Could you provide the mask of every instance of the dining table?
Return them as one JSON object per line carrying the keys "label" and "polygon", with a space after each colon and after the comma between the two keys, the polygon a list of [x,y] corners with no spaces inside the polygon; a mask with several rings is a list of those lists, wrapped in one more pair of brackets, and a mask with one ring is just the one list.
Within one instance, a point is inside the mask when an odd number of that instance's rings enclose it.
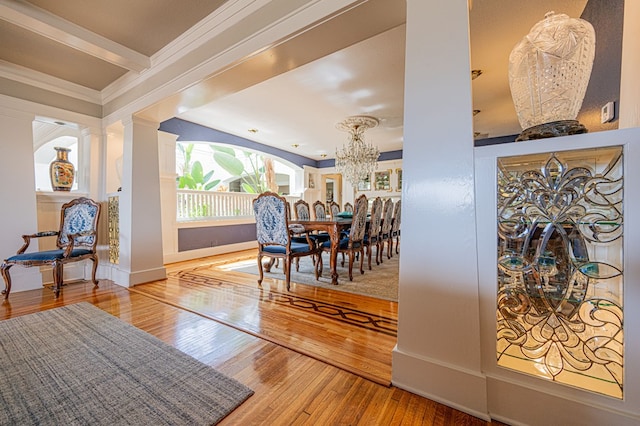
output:
{"label": "dining table", "polygon": [[341,232],[342,231],[351,227],[353,219],[352,217],[337,217],[323,220],[309,219],[303,219],[289,220],[290,225],[294,224],[303,226],[306,231],[323,231],[328,233],[330,240],[330,266],[332,285],[338,285],[337,258]]}

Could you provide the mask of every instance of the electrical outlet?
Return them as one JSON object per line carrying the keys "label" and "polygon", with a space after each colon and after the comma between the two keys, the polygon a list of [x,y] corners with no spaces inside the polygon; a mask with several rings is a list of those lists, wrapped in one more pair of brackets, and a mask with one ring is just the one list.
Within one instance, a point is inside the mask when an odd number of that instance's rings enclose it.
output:
{"label": "electrical outlet", "polygon": [[611,121],[615,118],[614,102],[609,102],[603,106],[601,110],[601,123],[606,123]]}

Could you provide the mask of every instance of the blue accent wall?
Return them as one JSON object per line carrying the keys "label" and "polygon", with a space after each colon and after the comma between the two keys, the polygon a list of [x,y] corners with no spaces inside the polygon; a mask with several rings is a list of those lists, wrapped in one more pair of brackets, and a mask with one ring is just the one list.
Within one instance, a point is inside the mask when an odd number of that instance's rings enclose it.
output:
{"label": "blue accent wall", "polygon": [[[244,138],[174,117],[161,123],[158,130],[178,135],[178,141],[200,141],[221,143],[250,149],[273,155],[288,161],[300,167],[307,166],[318,168],[326,168],[335,166],[335,160],[331,159],[318,161],[296,154],[266,145]],[[383,152],[379,156],[379,161],[393,160],[402,158],[402,150]]]}
{"label": "blue accent wall", "polygon": [[254,222],[249,224],[244,224],[221,226],[214,226],[191,228],[183,228],[178,230],[178,252],[214,247],[256,240],[256,227]]}

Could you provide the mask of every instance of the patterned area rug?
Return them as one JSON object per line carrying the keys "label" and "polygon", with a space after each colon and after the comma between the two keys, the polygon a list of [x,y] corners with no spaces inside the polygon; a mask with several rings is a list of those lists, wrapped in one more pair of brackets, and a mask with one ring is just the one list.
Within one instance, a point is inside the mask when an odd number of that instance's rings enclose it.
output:
{"label": "patterned area rug", "polygon": [[86,302],[0,321],[0,371],[4,372],[0,385],[0,424],[101,425],[209,425],[217,423],[254,393],[251,389],[150,335]]}
{"label": "patterned area rug", "polygon": [[[353,275],[353,281],[349,281],[348,272],[348,256],[343,267],[341,265],[341,254],[338,255],[338,265],[339,282],[337,286],[331,284],[329,261],[328,253],[323,255],[323,274],[316,282],[314,274],[314,267],[310,257],[300,258],[299,271],[296,271],[295,267],[292,268],[291,281],[295,283],[310,285],[324,288],[369,296],[392,301],[398,301],[398,293],[399,255],[395,254],[390,260],[385,256],[382,264],[376,265],[375,258],[372,258],[372,271],[368,270],[366,258],[364,265],[365,274],[361,274],[359,270],[359,261],[354,262]],[[253,256],[249,258],[244,258],[235,262],[217,266],[217,268],[258,275],[257,257]],[[275,279],[284,280],[281,260],[279,268],[273,267],[270,273],[265,273],[263,277]]]}

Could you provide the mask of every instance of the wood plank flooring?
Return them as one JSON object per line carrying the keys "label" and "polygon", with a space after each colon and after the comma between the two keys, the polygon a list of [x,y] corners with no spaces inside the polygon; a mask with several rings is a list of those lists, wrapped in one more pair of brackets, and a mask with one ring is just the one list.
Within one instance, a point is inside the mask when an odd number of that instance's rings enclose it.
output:
{"label": "wood plank flooring", "polygon": [[[251,387],[256,393],[222,421],[221,425],[290,425],[294,424],[331,425],[480,425],[493,424],[413,394],[387,385],[390,378],[391,353],[395,340],[393,321],[397,320],[397,305],[391,302],[303,286],[293,286],[290,294],[283,290],[284,283],[273,280],[258,290],[255,277],[216,272],[201,274],[193,269],[211,262],[224,263],[233,256],[220,256],[201,260],[168,265],[169,279],[126,289],[104,279],[96,289],[91,283],[76,283],[65,286],[59,298],[55,300],[49,288],[10,294],[10,301],[0,304],[0,320],[75,303],[86,301],[157,337],[190,355]],[[370,318],[386,318],[382,327],[377,327]]]}

